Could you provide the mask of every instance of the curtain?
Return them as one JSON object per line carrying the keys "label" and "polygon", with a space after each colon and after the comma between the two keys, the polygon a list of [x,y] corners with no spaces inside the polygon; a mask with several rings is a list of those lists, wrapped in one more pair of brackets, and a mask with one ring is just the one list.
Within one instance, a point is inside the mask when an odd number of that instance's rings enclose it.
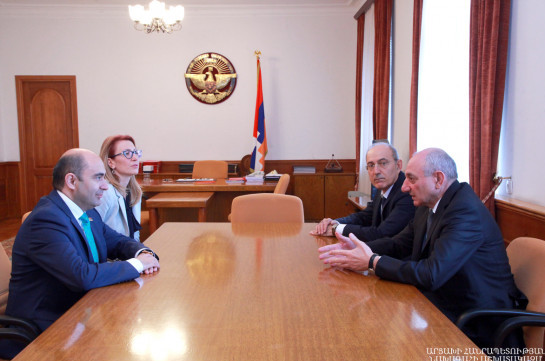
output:
{"label": "curtain", "polygon": [[361,122],[360,153],[360,164],[359,185],[358,190],[367,194],[371,194],[371,184],[368,173],[365,167],[366,163],[366,151],[372,145],[373,135],[373,99],[374,77],[374,58],[375,36],[375,7],[373,3],[365,12],[364,33],[365,40],[363,45],[362,78],[362,93]]}
{"label": "curtain", "polygon": [[[470,137],[469,154],[470,176],[470,183],[477,195],[483,199],[494,186],[493,178],[497,169],[498,152],[506,75],[510,9],[510,0],[492,0],[488,1],[472,0],[471,5],[470,34],[469,107]],[[485,204],[494,215],[494,201],[492,196]]]}
{"label": "curtain", "polygon": [[414,0],[413,21],[413,31],[412,54],[412,72],[411,79],[410,102],[409,142],[409,156],[416,152],[417,148],[417,125],[418,103],[418,90],[419,68],[420,48],[422,17],[423,0]]}
{"label": "curtain", "polygon": [[355,90],[356,97],[355,120],[356,154],[356,182],[355,189],[358,190],[360,167],[361,142],[360,140],[361,136],[362,98],[362,87],[363,65],[363,53],[364,35],[365,13],[364,13],[357,18],[357,48],[356,71],[356,92]]}
{"label": "curtain", "polygon": [[375,56],[374,67],[373,129],[373,135],[374,139],[388,139],[388,126],[390,83],[390,53],[391,33],[392,11],[393,4],[392,0],[376,0],[374,5],[375,9],[375,45],[374,52]]}

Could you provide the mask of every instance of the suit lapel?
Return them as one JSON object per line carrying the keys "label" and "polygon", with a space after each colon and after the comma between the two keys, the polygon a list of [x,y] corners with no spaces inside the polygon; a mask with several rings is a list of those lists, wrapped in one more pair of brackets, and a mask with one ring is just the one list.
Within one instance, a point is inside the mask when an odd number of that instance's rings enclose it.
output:
{"label": "suit lapel", "polygon": [[423,250],[425,248],[426,242],[424,238],[426,230],[426,224],[428,212],[428,207],[418,207],[413,221],[414,233],[413,257],[411,258],[414,260],[419,260]]}
{"label": "suit lapel", "polygon": [[383,212],[384,218],[387,218],[391,210],[393,204],[393,200],[397,193],[399,193],[403,183],[405,179],[405,176],[403,172],[400,172],[397,179],[383,205]]}
{"label": "suit lapel", "polygon": [[129,228],[126,220],[128,219],[126,212],[126,209],[124,197],[122,196],[116,188],[114,188],[115,195],[117,196],[118,205],[120,210],[123,215],[122,219],[124,224],[124,226],[127,232],[129,231]]}
{"label": "suit lapel", "polygon": [[[76,230],[80,237],[80,241],[83,247],[87,252],[87,258],[90,263],[94,263],[91,251],[87,241],[82,227],[76,219],[68,207],[62,199],[58,194],[56,190],[53,190],[50,194],[50,198],[63,212],[67,216],[70,221],[72,225]],[[99,256],[100,259],[101,250],[98,248],[98,244],[96,241],[96,233],[93,227],[93,222],[91,222],[91,227],[93,234],[95,237],[95,242],[97,245]]]}
{"label": "suit lapel", "polygon": [[450,203],[452,199],[460,187],[460,183],[456,180],[447,190],[441,199],[437,208],[431,225],[424,244],[422,248],[423,251],[429,242],[430,251],[433,249],[435,241],[437,237],[432,237],[436,229],[442,218],[447,207]]}
{"label": "suit lapel", "polygon": [[372,224],[377,226],[380,225],[381,221],[380,205],[381,193],[377,192],[373,201],[373,207]]}

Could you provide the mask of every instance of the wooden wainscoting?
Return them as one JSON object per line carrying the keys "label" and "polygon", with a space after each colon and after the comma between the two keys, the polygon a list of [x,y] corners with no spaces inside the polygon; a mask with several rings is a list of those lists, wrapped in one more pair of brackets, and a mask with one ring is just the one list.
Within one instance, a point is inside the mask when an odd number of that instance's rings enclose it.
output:
{"label": "wooden wainscoting", "polygon": [[[325,217],[339,217],[349,215],[355,209],[348,203],[347,192],[354,189],[357,178],[355,171],[355,159],[337,159],[343,170],[343,173],[324,173],[324,170],[330,159],[306,160],[266,160],[265,167],[265,173],[275,170],[281,174],[290,174],[290,183],[287,189],[286,194],[294,194],[302,198],[305,210],[305,220],[310,221],[318,221]],[[191,177],[189,173],[179,173],[178,164],[191,164],[195,161],[161,161],[158,173],[152,174],[152,178],[157,179],[169,178],[174,180],[178,178]],[[301,174],[294,177],[293,170],[294,165],[302,165],[315,166],[316,174]],[[240,166],[240,160],[225,160],[230,164],[236,164]],[[231,200],[223,205],[229,214]],[[230,174],[231,178],[238,175]],[[237,174],[241,177],[246,174]],[[296,187],[296,179],[299,180]],[[140,178],[142,173],[140,169]]]}
{"label": "wooden wainscoting", "polygon": [[538,238],[545,240],[545,207],[499,195],[495,199],[496,220],[502,232],[506,244],[518,237],[524,236]]}
{"label": "wooden wainscoting", "polygon": [[0,219],[12,218],[21,216],[19,180],[19,162],[0,162]]}

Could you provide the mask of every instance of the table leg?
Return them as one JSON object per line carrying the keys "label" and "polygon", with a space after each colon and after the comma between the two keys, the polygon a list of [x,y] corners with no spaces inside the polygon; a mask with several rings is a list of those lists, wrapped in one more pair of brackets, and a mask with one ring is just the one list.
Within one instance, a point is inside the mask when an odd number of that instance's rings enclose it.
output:
{"label": "table leg", "polygon": [[158,208],[149,208],[149,221],[150,235],[151,235],[157,230],[158,226]]}
{"label": "table leg", "polygon": [[198,221],[201,222],[206,222],[206,208],[204,207],[200,207],[202,208],[198,208]]}

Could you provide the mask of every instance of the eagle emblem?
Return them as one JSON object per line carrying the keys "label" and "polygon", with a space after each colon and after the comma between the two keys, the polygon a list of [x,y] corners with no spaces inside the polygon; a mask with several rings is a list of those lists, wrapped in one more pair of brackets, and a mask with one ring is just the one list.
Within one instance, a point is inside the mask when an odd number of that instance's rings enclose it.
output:
{"label": "eagle emblem", "polygon": [[216,104],[226,100],[233,92],[236,85],[237,75],[234,67],[228,59],[221,55],[216,53],[205,53],[195,57],[186,70],[185,77],[186,85],[191,95],[196,99],[201,102],[209,104]]}

